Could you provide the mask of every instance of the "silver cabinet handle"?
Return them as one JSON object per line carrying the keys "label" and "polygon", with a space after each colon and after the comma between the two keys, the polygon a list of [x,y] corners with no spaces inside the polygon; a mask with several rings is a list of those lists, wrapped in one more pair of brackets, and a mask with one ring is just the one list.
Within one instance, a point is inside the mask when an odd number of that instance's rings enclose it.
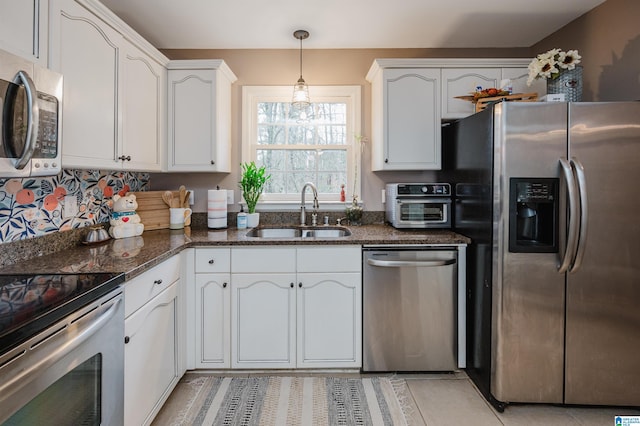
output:
{"label": "silver cabinet handle", "polygon": [[456,263],[456,259],[438,260],[412,261],[391,261],[371,259],[367,259],[367,264],[372,266],[383,267],[436,267],[443,266],[452,265]]}
{"label": "silver cabinet handle", "polygon": [[27,99],[27,129],[25,137],[25,146],[20,157],[14,160],[14,167],[17,169],[22,169],[28,164],[32,157],[36,144],[38,136],[39,110],[37,103],[37,92],[33,81],[25,71],[19,71],[13,79],[13,83],[18,84],[22,82],[25,88],[25,92]]}
{"label": "silver cabinet handle", "polygon": [[91,319],[91,322],[73,333],[69,340],[58,346],[44,358],[26,369],[22,370],[15,376],[7,380],[0,384],[0,395],[4,395],[2,399],[8,399],[10,395],[14,394],[40,376],[44,370],[46,370],[62,358],[77,348],[89,338],[97,332],[116,314],[118,306],[121,302],[123,298],[118,298],[107,310],[94,319],[91,314],[83,318]]}
{"label": "silver cabinet handle", "polygon": [[566,159],[560,159],[559,162],[566,181],[568,193],[569,203],[568,222],[569,232],[567,237],[565,251],[558,268],[558,273],[565,273],[569,268],[575,254],[577,248],[578,238],[578,231],[579,223],[576,219],[575,216],[578,210],[578,206],[575,180],[571,165]]}
{"label": "silver cabinet handle", "polygon": [[578,228],[579,234],[577,245],[577,249],[574,260],[569,272],[575,272],[580,266],[583,259],[586,246],[588,213],[587,198],[587,188],[584,168],[581,162],[577,158],[572,158],[571,164],[575,173],[578,189],[580,205],[580,219]]}

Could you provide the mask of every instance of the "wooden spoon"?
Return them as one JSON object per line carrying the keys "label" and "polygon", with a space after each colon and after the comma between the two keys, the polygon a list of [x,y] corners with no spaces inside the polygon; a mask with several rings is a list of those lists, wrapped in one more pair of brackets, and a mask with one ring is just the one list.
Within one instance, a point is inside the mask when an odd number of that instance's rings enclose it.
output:
{"label": "wooden spoon", "polygon": [[167,190],[162,194],[162,198],[165,203],[166,204],[170,207],[172,207],[173,196],[172,192]]}
{"label": "wooden spoon", "polygon": [[185,201],[186,187],[183,185],[182,184],[179,188],[179,201],[180,207],[189,207],[185,205]]}

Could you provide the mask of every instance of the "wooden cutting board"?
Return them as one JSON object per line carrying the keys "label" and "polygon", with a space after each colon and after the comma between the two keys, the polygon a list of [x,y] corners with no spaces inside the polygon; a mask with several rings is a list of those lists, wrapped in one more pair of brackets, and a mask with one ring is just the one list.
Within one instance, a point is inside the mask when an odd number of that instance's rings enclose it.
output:
{"label": "wooden cutting board", "polygon": [[[146,191],[142,192],[132,192],[136,197],[138,205],[136,211],[140,217],[142,222],[145,226],[144,230],[150,230],[165,229],[169,228],[170,223],[169,212],[169,207],[164,201],[162,197],[165,191]],[[172,191],[174,199],[179,199],[179,191]]]}

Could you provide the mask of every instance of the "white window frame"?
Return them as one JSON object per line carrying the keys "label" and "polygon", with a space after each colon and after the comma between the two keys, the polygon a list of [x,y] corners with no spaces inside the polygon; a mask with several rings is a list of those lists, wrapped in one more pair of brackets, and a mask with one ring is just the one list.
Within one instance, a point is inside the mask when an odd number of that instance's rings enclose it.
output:
{"label": "white window frame", "polygon": [[[339,210],[344,208],[345,204],[351,204],[354,190],[353,177],[356,173],[355,191],[359,202],[362,202],[361,191],[361,133],[361,86],[314,86],[309,88],[312,102],[345,102],[347,106],[347,172],[347,181],[345,187],[346,198],[344,203],[340,201],[339,194],[330,198],[319,196],[321,210]],[[293,86],[243,86],[242,97],[242,162],[256,161],[258,148],[257,141],[257,104],[263,102],[290,102],[293,92]],[[288,194],[284,195],[263,194],[258,204],[260,209],[264,210],[299,207],[301,195]],[[306,199],[308,204],[312,198],[308,193]],[[326,148],[331,149],[332,145]]]}

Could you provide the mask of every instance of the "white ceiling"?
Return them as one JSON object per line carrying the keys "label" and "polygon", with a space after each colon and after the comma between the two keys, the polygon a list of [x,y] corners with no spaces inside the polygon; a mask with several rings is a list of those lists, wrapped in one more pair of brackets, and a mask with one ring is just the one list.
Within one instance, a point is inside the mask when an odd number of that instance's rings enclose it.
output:
{"label": "white ceiling", "polygon": [[264,49],[277,48],[299,48],[299,42],[292,35],[297,28],[310,31],[310,37],[302,43],[304,48],[442,48],[529,47],[596,6],[605,0],[320,0],[101,0],[105,5],[158,48]]}

